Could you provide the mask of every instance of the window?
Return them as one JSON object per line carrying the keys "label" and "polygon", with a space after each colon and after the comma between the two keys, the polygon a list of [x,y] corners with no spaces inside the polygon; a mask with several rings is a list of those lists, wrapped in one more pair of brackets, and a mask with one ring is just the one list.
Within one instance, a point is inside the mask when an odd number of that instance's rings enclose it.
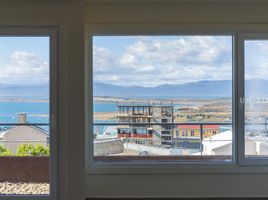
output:
{"label": "window", "polygon": [[182,136],[186,136],[187,138],[187,131],[186,130],[182,130]]}
{"label": "window", "polygon": [[[130,162],[146,162],[163,160],[167,163],[174,161],[178,164],[191,161],[209,164],[213,161],[223,164],[232,164],[233,166],[267,164],[266,137],[266,92],[265,88],[266,56],[265,46],[268,40],[267,34],[257,34],[253,33],[247,34],[236,32],[232,35],[187,35],[134,36],[96,35],[92,36],[93,48],[92,63],[93,68],[94,120],[94,155],[93,162],[100,164],[112,162],[126,163]],[[183,53],[181,46],[190,48],[189,40],[193,38],[198,38],[193,45],[199,45],[200,40],[207,44],[206,52],[210,54],[201,66],[197,67],[200,71],[196,74],[190,66],[194,65],[193,59],[187,59],[188,54],[178,58],[176,53]],[[200,89],[187,93],[189,89],[187,83],[177,83],[183,85],[185,90],[177,92],[167,90],[170,85],[175,86],[170,81],[174,82],[183,80],[179,75],[175,75],[178,68],[179,74],[185,78],[188,71],[196,80],[198,76],[208,77],[190,84],[195,87],[204,82],[203,93]],[[110,141],[115,140],[121,142],[120,153],[112,153],[108,149],[105,155],[98,152],[98,146],[108,140],[107,134]],[[164,43],[174,44],[170,41],[177,38],[183,41],[185,46],[179,44],[174,54]],[[132,110],[140,109],[139,113],[143,123],[134,123]],[[171,62],[173,58],[175,68],[166,66],[167,62],[163,62],[160,55],[166,54]],[[197,59],[205,57],[206,53],[202,54],[202,47],[194,52]],[[214,71],[206,63],[212,57],[213,65],[222,66]],[[104,104],[108,106],[108,102],[113,104],[115,112],[106,112]],[[154,154],[155,147],[165,149],[167,153]],[[159,92],[149,91],[156,88],[163,89],[160,93],[165,95],[158,97]],[[105,81],[109,88],[105,90],[101,87],[101,81]],[[164,120],[156,121],[153,116],[165,116]],[[171,68],[173,76],[163,79]],[[122,125],[128,132],[117,132]],[[143,151],[149,152],[147,158],[141,157]],[[154,81],[148,82],[150,74],[154,74]],[[141,95],[144,86],[148,96]],[[156,134],[161,140],[158,144],[155,140]],[[134,148],[133,143],[144,145]],[[199,92],[203,94],[197,98],[193,98]],[[139,127],[139,132],[133,132],[135,127]],[[166,84],[151,85],[162,81]],[[111,131],[102,133],[99,129]],[[168,126],[172,127],[167,130],[161,130]],[[179,68],[183,62],[185,68]],[[162,73],[156,71],[163,68]],[[127,84],[122,88],[119,84]],[[130,67],[131,75],[127,73]],[[176,102],[176,97],[182,101]],[[99,105],[103,110],[97,110]],[[135,151],[125,151],[131,148]],[[147,83],[148,87],[141,85]],[[202,74],[203,67],[206,71]],[[208,84],[213,82],[213,87]],[[216,91],[221,91],[219,96]],[[115,89],[114,95],[111,89]],[[186,72],[180,69],[187,69]],[[148,118],[143,117],[144,113]],[[153,67],[157,65],[157,70]],[[237,126],[233,122],[238,122]],[[112,129],[114,134],[110,134]],[[187,79],[193,80],[193,77]]]}
{"label": "window", "polygon": [[195,136],[194,135],[194,130],[191,130],[191,137]]}
{"label": "window", "polygon": [[268,93],[266,89],[268,85],[267,78],[267,74],[268,70],[267,65],[268,61],[267,57],[268,41],[268,34],[241,34],[240,36],[239,45],[241,45],[241,50],[240,54],[241,58],[241,65],[243,68],[243,72],[240,82],[241,86],[243,89],[240,98],[240,102],[243,106],[241,110],[241,131],[245,137],[241,138],[243,146],[241,146],[243,155],[241,157],[242,163],[251,164],[268,164],[268,137],[267,126],[268,112],[267,101]]}
{"label": "window", "polygon": [[162,135],[166,135],[164,134],[168,135],[172,133],[169,131],[162,131],[162,133],[161,131]]}
{"label": "window", "polygon": [[163,123],[167,123],[168,121],[168,119],[162,119],[161,122]]}
{"label": "window", "polygon": [[56,199],[56,156],[56,120],[54,120],[52,125],[52,116],[57,117],[56,108],[57,104],[55,79],[56,75],[56,58],[55,54],[56,50],[56,30],[49,30],[41,29],[11,29],[7,35],[7,30],[0,29],[0,135],[0,160],[1,164],[0,187],[0,195],[11,196],[15,199],[28,195],[33,199],[37,198],[52,199]]}
{"label": "window", "polygon": [[[203,162],[212,161],[226,163],[232,163],[233,132],[232,127],[232,105],[233,39],[233,35],[167,35],[151,36],[147,35],[123,36],[112,35],[108,36],[94,35],[92,39],[93,51],[92,59],[93,69],[93,82],[94,138],[94,162],[103,162],[156,161],[172,161],[197,161]],[[213,135],[206,130],[215,125],[219,134]],[[187,137],[193,134],[191,129],[199,133],[195,137]],[[182,137],[173,137],[179,131],[182,133]],[[162,136],[163,131],[169,131],[170,135]],[[148,152],[148,156],[144,160],[144,152]],[[222,149],[223,141],[226,141],[224,150]]]}

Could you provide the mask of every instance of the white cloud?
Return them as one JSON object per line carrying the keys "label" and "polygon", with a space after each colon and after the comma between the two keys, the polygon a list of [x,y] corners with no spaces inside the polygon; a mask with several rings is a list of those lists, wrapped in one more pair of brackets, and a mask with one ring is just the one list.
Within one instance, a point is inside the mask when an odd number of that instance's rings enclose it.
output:
{"label": "white cloud", "polygon": [[113,58],[111,51],[107,49],[102,47],[96,47],[94,44],[93,49],[93,61],[94,71],[99,72],[107,72],[112,69],[114,62],[115,64],[114,56]]}
{"label": "white cloud", "polygon": [[120,60],[120,63],[124,65],[132,64],[136,62],[135,57],[134,55],[130,54],[125,54],[125,56],[124,54]]}
{"label": "white cloud", "polygon": [[[119,85],[130,85],[153,86],[164,84],[173,84],[182,83],[207,79],[214,80],[219,80],[231,79],[232,75],[232,43],[231,37],[193,36],[172,38],[171,40],[164,37],[145,37],[137,38],[132,44],[124,46],[119,53],[114,52],[116,49],[100,47],[94,47],[102,51],[94,51],[93,57],[94,63],[94,80]],[[110,78],[117,75],[117,80]]]}
{"label": "white cloud", "polygon": [[49,79],[49,64],[48,62],[32,52],[22,51],[14,51],[11,55],[2,62],[0,62],[0,71],[1,69],[0,78],[0,83],[17,84],[38,84],[47,83]]}
{"label": "white cloud", "polygon": [[245,48],[245,78],[248,79],[258,78],[259,79],[267,79],[268,75],[268,41],[266,40],[249,40],[251,41],[246,41]]}

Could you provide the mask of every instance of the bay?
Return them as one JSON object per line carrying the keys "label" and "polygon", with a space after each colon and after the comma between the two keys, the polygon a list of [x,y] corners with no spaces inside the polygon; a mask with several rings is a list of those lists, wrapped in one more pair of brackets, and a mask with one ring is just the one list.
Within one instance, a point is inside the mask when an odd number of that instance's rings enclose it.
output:
{"label": "bay", "polygon": [[16,117],[17,113],[27,113],[27,121],[31,123],[48,123],[49,121],[49,103],[47,102],[0,102],[0,123],[14,123],[18,122]]}

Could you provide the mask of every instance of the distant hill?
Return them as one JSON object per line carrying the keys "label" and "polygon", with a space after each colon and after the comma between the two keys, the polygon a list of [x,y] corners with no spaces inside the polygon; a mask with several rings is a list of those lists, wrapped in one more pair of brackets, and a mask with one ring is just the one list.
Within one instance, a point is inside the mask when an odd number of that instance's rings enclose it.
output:
{"label": "distant hill", "polygon": [[198,96],[202,97],[207,96],[217,96],[221,97],[226,96],[231,96],[231,85],[232,85],[231,81],[225,80],[227,81],[206,81],[192,82],[183,84],[169,85],[162,85],[155,87],[151,87],[129,86],[120,86],[110,85],[102,83],[95,83],[93,88],[94,96],[108,96],[131,97],[143,97],[141,96],[152,97],[156,96],[160,97],[162,96],[175,97],[185,97]]}
{"label": "distant hill", "polygon": [[[104,83],[95,82],[93,88],[94,96],[107,96],[130,97],[156,97],[154,96],[161,97],[224,97],[231,96],[232,90],[232,82],[229,80],[209,81],[205,81],[191,82],[183,84],[166,85],[162,85],[155,87],[126,86],[109,85]],[[256,95],[260,96],[259,93],[263,96],[268,96],[268,80],[258,79],[246,80],[246,88],[255,88],[250,90],[250,94],[246,91],[248,95]]]}
{"label": "distant hill", "polygon": [[[94,96],[114,96],[127,98],[128,97],[183,97],[226,97],[231,96],[232,86],[232,82],[229,80],[220,80],[218,81],[205,81],[191,82],[183,84],[166,85],[162,85],[155,87],[128,86],[123,86],[111,85],[103,83],[95,82],[93,89]],[[46,99],[49,97],[49,88],[45,85],[30,85],[26,86],[22,85],[0,84],[0,97],[14,97],[23,98]],[[246,81],[246,88],[249,88],[251,90],[246,91],[248,95],[255,96],[268,96],[268,80],[258,79],[252,79]]]}
{"label": "distant hill", "polygon": [[16,97],[21,98],[40,99],[47,99],[49,96],[49,89],[47,85],[18,85],[4,84],[0,84],[0,97]]}

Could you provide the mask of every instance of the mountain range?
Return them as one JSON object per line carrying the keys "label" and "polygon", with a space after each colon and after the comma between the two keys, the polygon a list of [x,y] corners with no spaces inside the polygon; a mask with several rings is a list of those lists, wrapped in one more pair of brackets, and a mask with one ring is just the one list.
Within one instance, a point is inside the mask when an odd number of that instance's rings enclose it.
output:
{"label": "mountain range", "polygon": [[[94,96],[102,96],[125,97],[123,98],[132,97],[174,97],[230,97],[232,92],[232,80],[218,80],[214,81],[203,80],[205,81],[192,82],[181,84],[167,84],[154,87],[130,86],[123,86],[107,84],[98,82],[94,82],[93,88],[93,92]],[[49,90],[47,85],[22,85],[0,84],[0,97],[5,97],[36,98],[47,99],[49,95]],[[260,79],[252,79],[245,82],[247,95],[268,96],[268,80]]]}
{"label": "mountain range", "polygon": [[32,85],[22,85],[24,84],[19,85],[5,84],[0,84],[0,97],[3,98],[7,98],[12,97],[21,98],[40,99],[48,99],[49,95],[49,89],[47,85],[48,84]]}
{"label": "mountain range", "polygon": [[[232,80],[216,80],[211,81],[205,80],[204,81],[192,82],[181,84],[170,84],[162,85],[154,87],[126,86],[110,85],[103,83],[95,82],[93,88],[94,96],[107,96],[130,97],[230,97],[232,94]],[[268,96],[268,80],[260,79],[252,79],[250,80],[246,80],[245,84],[246,86],[246,94],[249,95]]]}

